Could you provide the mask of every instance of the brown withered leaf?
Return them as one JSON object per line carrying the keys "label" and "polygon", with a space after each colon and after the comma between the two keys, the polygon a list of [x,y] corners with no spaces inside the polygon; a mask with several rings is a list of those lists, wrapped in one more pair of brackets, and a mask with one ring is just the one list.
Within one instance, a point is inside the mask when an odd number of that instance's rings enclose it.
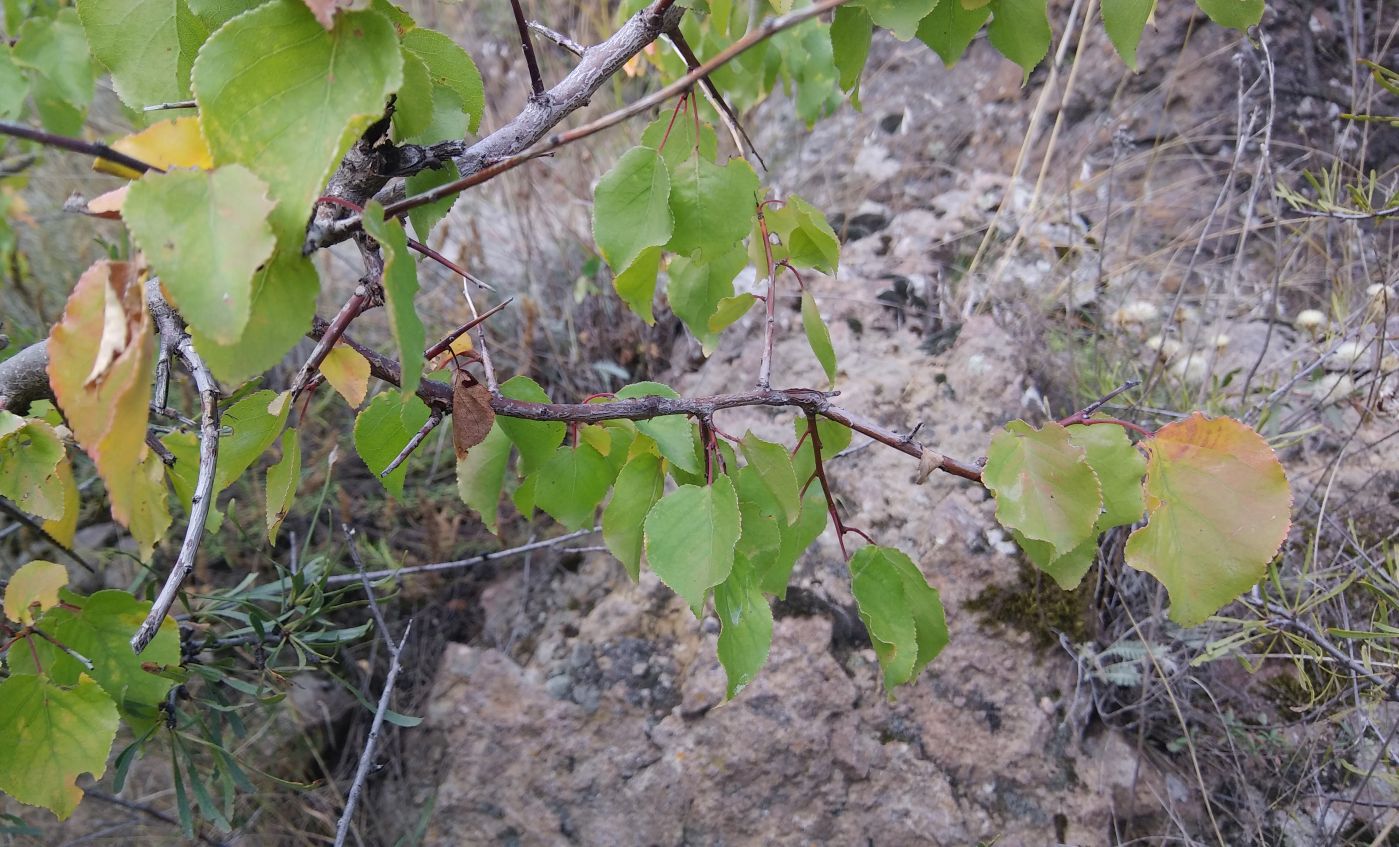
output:
{"label": "brown withered leaf", "polygon": [[454,389],[452,414],[453,440],[458,461],[464,458],[470,449],[485,440],[493,425],[495,416],[491,403],[490,394],[486,386],[472,380],[462,369],[454,373]]}

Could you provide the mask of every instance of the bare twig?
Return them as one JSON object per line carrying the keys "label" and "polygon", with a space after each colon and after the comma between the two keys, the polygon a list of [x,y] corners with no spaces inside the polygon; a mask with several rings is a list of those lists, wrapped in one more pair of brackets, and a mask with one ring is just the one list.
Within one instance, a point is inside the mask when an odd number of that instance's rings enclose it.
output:
{"label": "bare twig", "polygon": [[156,634],[162,622],[173,605],[183,582],[192,571],[214,496],[213,490],[220,434],[218,402],[220,391],[210,371],[196,350],[182,320],[160,294],[158,280],[152,279],[147,285],[147,302],[164,343],[172,343],[174,351],[192,375],[201,401],[199,467],[185,536],[174,565],[146,618],[131,640],[133,651],[140,654]]}
{"label": "bare twig", "polygon": [[66,645],[33,624],[26,628],[34,634],[45,640],[77,662],[90,672],[95,668],[92,661],[72,648]]}
{"label": "bare twig", "polygon": [[86,141],[59,135],[13,123],[0,121],[0,134],[11,136],[53,147],[108,160],[143,173],[150,171],[164,173],[162,169],[115,150],[104,144]]}
{"label": "bare twig", "polygon": [[382,472],[378,474],[379,478],[384,479],[400,466],[432,431],[441,423],[445,416],[441,409],[434,408],[426,422],[410,439],[404,447]]}
{"label": "bare twig", "polygon": [[4,499],[0,497],[0,509],[25,527],[36,533],[48,543],[71,559],[90,573],[96,573],[94,566],[68,546],[61,543],[55,538],[36,520]]}
{"label": "bare twig", "polygon": [[450,333],[441,340],[427,349],[424,354],[426,358],[432,359],[444,352],[462,335],[474,328],[505,308],[513,301],[513,296],[469,321]]}
{"label": "bare twig", "polygon": [[529,28],[542,35],[557,45],[578,57],[582,57],[588,48],[571,38],[537,21],[528,21]]}
{"label": "bare twig", "polygon": [[332,349],[351,323],[363,310],[368,298],[368,284],[362,280],[331,322],[327,331],[319,337],[318,343],[294,379],[290,390],[291,396],[294,401],[308,385]]}
{"label": "bare twig", "polygon": [[532,97],[536,99],[544,97],[545,89],[530,35],[530,31],[519,0],[511,0],[512,7],[523,52],[531,79]]}
{"label": "bare twig", "polygon": [[[84,797],[91,798],[98,801],[143,814],[151,818],[177,828],[182,826],[177,818],[146,805],[131,801],[87,787],[84,791]],[[227,847],[226,842],[217,840],[202,833],[197,833],[198,840],[212,847]]]}
{"label": "bare twig", "polygon": [[1070,421],[1087,419],[1097,412],[1105,405],[1122,394],[1140,385],[1142,381],[1135,379],[1131,379],[1121,384],[1104,395],[1063,420]]}
{"label": "bare twig", "polygon": [[338,574],[329,576],[325,582],[329,585],[344,584],[358,581],[362,578],[373,580],[455,570],[506,559],[563,544],[599,532],[602,528],[596,526],[590,529],[584,529],[553,538],[499,551],[487,553],[465,559],[394,569],[352,574]]}
{"label": "bare twig", "polygon": [[770,236],[767,227],[762,204],[758,204],[757,219],[766,259],[768,284],[765,302],[764,343],[761,356],[757,383],[759,390],[767,390],[770,386],[770,382],[775,335],[776,269]]}
{"label": "bare twig", "polygon": [[349,545],[349,549],[359,571],[357,575],[364,584],[371,612],[389,653],[390,663],[375,713],[342,814],[338,821],[334,847],[343,847],[348,836],[355,809],[372,765],[384,719],[388,710],[397,677],[401,669],[402,652],[411,634],[412,620],[408,621],[400,640],[395,644],[391,637],[355,547],[353,532],[346,525],[344,529]]}
{"label": "bare twig", "polygon": [[143,107],[142,112],[151,112],[182,109],[189,109],[198,108],[195,99],[185,100],[168,102],[150,105]]}

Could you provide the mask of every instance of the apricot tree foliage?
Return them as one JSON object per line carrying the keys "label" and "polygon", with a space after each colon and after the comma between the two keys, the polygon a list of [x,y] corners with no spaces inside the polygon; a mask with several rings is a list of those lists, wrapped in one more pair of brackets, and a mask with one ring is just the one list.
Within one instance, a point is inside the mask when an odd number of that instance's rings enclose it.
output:
{"label": "apricot tree foliage", "polygon": [[[711,603],[721,625],[718,648],[733,697],[764,665],[772,635],[771,597],[782,597],[799,556],[829,529],[848,558],[853,593],[889,687],[911,682],[948,641],[942,605],[917,562],[842,519],[826,465],[858,433],[919,460],[922,474],[946,472],[991,489],[1002,522],[1034,564],[1071,589],[1091,567],[1102,531],[1134,524],[1125,560],[1166,584],[1175,621],[1195,625],[1261,578],[1288,530],[1290,498],[1281,467],[1259,434],[1237,421],[1193,416],[1153,432],[1088,410],[1037,426],[1017,420],[989,437],[985,460],[959,460],[834,403],[838,357],[804,273],[839,274],[840,244],[822,209],[768,187],[740,117],[780,86],[808,124],[857,97],[875,29],[924,43],[951,65],[979,33],[1028,76],[1052,43],[1046,0],[623,1],[612,36],[586,48],[515,11],[533,90],[523,111],[481,136],[486,94],[467,51],[386,0],[4,0],[8,44],[0,44],[0,119],[22,150],[87,154],[124,183],[80,208],[130,236],[131,251],[98,261],[80,275],[49,337],[0,363],[0,492],[60,546],[71,544],[80,506],[76,476],[100,477],[114,519],[130,532],[141,560],[170,573],[159,591],[70,593],[62,565],[33,561],[11,576],[4,598],[5,669],[0,699],[0,790],[66,817],[79,801],[78,774],[102,775],[120,717],[140,740],[174,717],[171,686],[191,676],[191,653],[169,618],[206,533],[220,530],[219,494],[251,472],[265,492],[267,543],[296,504],[302,477],[300,423],[309,395],[326,382],[356,410],[353,446],[391,495],[401,496],[412,451],[432,429],[450,418],[462,501],[495,533],[506,505],[525,516],[540,510],[571,531],[601,525],[603,541],[633,578],[648,567],[700,616]],[[613,127],[637,140],[596,183],[592,231],[619,298],[648,323],[658,296],[709,352],[732,324],[757,307],[765,336],[754,384],[712,397],[682,397],[666,385],[644,381],[592,398],[554,398],[524,373],[500,379],[488,354],[492,293],[424,243],[463,191]],[[778,299],[793,296],[825,384],[782,388],[773,352]],[[459,273],[475,320],[450,332],[419,310],[419,256]],[[364,268],[354,293],[329,320],[317,316],[317,252],[352,239]],[[660,81],[649,94],[589,123],[562,124],[627,65]],[[138,130],[106,144],[86,139],[85,118],[100,74],[107,74]],[[1102,25],[1130,67],[1154,0],[1102,0]],[[791,415],[792,439],[782,444],[720,428],[724,410],[757,405]],[[531,43],[537,31],[578,55],[573,71],[546,88]],[[1263,0],[1197,0],[1216,23],[1242,29],[1260,20]],[[318,342],[286,391],[260,387],[260,381],[306,335]],[[234,635],[280,645],[286,638],[245,611]],[[393,349],[371,350],[346,331],[379,320]],[[219,820],[219,807],[196,780],[192,790],[204,814]],[[10,224],[0,217],[0,256],[15,254]],[[739,291],[734,280],[751,265],[759,288]],[[313,578],[276,584],[317,597]],[[17,175],[0,203],[18,215]],[[193,392],[171,391],[177,370],[187,375]],[[444,360],[450,380],[431,373]]]}

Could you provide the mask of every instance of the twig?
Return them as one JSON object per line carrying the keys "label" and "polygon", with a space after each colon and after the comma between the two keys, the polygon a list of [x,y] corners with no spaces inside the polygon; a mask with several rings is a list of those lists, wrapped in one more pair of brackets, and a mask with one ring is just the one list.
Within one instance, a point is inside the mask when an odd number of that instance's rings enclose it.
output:
{"label": "twig", "polygon": [[481,359],[482,366],[488,391],[493,397],[499,394],[499,389],[496,376],[485,337],[483,322],[485,318],[477,310],[468,285],[464,277],[462,287],[463,294],[477,324],[477,346]]}
{"label": "twig", "polygon": [[195,100],[191,99],[190,100],[174,101],[150,105],[143,107],[143,112],[151,112],[181,109],[189,109],[196,108],[197,104]]}
{"label": "twig", "polygon": [[1105,405],[1122,394],[1140,385],[1141,381],[1136,379],[1132,379],[1123,383],[1101,397],[1069,416],[1066,420],[1077,419],[1081,420],[1090,417]]}
{"label": "twig", "polygon": [[0,497],[0,509],[25,527],[36,533],[48,543],[63,553],[90,573],[97,573],[94,566],[68,546],[61,543],[42,527],[40,523],[5,499]]}
{"label": "twig", "polygon": [[537,99],[542,98],[546,93],[530,35],[530,31],[519,0],[511,0],[512,7],[524,55],[530,76],[532,89],[532,98]]}
{"label": "twig", "polygon": [[[151,807],[99,791],[91,788],[84,789],[84,796],[98,801],[143,814],[153,819],[158,820],[173,827],[181,827],[180,821],[174,817]],[[196,837],[202,842],[213,847],[228,847],[227,843],[208,836],[199,832]]]}
{"label": "twig", "polygon": [[[485,166],[476,166],[475,161],[461,170],[468,175],[454,181],[385,206],[385,215],[399,216],[414,208],[431,203],[483,183],[536,158],[603,131],[644,112],[690,89],[695,83],[767,38],[842,5],[849,0],[821,0],[812,5],[780,17],[767,20],[704,64],[668,85],[625,107],[577,128],[550,136],[541,143]],[[306,247],[312,249],[336,243],[361,226],[359,216],[351,216],[337,221],[310,236]],[[662,1],[649,12],[639,13],[646,16],[662,13],[671,3]],[[452,154],[453,147],[447,147],[443,153]],[[534,138],[544,139],[543,131]]]}
{"label": "twig", "polygon": [[459,560],[364,573],[331,575],[326,580],[327,585],[345,584],[358,581],[362,578],[373,580],[447,571],[465,568],[494,561],[502,560],[563,544],[601,531],[601,527],[596,526],[590,529],[583,529],[550,539],[533,542],[509,549],[481,554],[477,556]]}
{"label": "twig", "polygon": [[182,320],[160,294],[158,281],[153,278],[147,284],[147,303],[165,344],[174,338],[173,348],[193,377],[201,402],[199,467],[185,536],[174,565],[146,618],[131,640],[133,651],[140,654],[155,636],[162,622],[173,605],[183,582],[192,571],[214,496],[214,482],[220,434],[218,402],[220,391],[210,371],[196,350]]}
{"label": "twig", "polygon": [[494,287],[464,269],[444,256],[439,252],[412,238],[406,238],[409,247],[434,260],[449,270],[470,281],[482,289],[494,291]]}
{"label": "twig", "polygon": [[69,151],[108,160],[143,173],[150,171],[164,173],[162,169],[115,150],[104,144],[91,142],[59,135],[13,123],[0,121],[0,133]]}
{"label": "twig", "polygon": [[400,466],[421,443],[443,420],[445,416],[441,409],[434,408],[425,424],[412,437],[404,447],[382,472],[378,473],[379,479],[384,479]]}
{"label": "twig", "polygon": [[[921,444],[851,411],[832,404],[827,393],[808,388],[762,390],[691,398],[641,397],[606,403],[558,404],[517,400],[492,393],[492,407],[497,415],[528,420],[594,423],[617,419],[644,420],[670,415],[709,416],[720,410],[754,406],[789,407],[812,411],[914,458],[921,460],[924,450]],[[399,386],[401,370],[398,362],[345,336],[343,341],[368,359],[372,376]],[[451,409],[452,387],[435,381],[424,380],[419,385],[418,396],[432,408]],[[981,466],[943,455],[938,470],[976,482],[981,481]],[[309,337],[320,338],[329,326],[323,319],[315,318]]]}
{"label": "twig", "polygon": [[[707,74],[700,79],[701,87],[714,106],[732,137],[735,145],[741,155],[744,142],[764,171],[768,170],[766,163],[735,113]],[[702,64],[677,26],[665,34],[687,64],[687,70],[693,71]]]}
{"label": "twig", "polygon": [[94,665],[92,661],[75,650],[59,641],[55,638],[34,625],[29,625],[27,629],[60,650],[83,666],[89,672],[93,671]]}
{"label": "twig", "polygon": [[758,204],[757,219],[766,259],[768,286],[765,304],[764,342],[757,383],[760,390],[768,390],[770,383],[775,334],[776,270],[770,237],[766,224],[762,204]]}
{"label": "twig", "polygon": [[[822,447],[815,413],[807,411],[807,433],[813,453],[814,469],[811,479],[807,480],[807,487],[813,479],[819,481],[827,504],[829,514],[836,530],[837,538],[843,557],[848,561],[850,557],[844,541],[844,535],[850,533],[859,535],[871,544],[875,543],[868,533],[855,527],[846,525],[842,520],[825,472],[821,453]],[[805,492],[805,485],[802,490],[803,496]]]}
{"label": "twig", "polygon": [[355,533],[347,524],[342,524],[349,551],[365,591],[371,614],[389,653],[390,663],[374,717],[338,824],[334,843],[335,847],[343,847],[348,835],[354,812],[373,761],[382,726],[401,666],[402,652],[411,633],[412,619],[408,620],[399,643],[394,643],[355,545]]}
{"label": "twig", "polygon": [[560,47],[579,57],[583,56],[587,49],[578,42],[567,36],[555,30],[536,21],[528,21],[529,28],[542,35]]}
{"label": "twig", "polygon": [[354,319],[363,311],[368,298],[368,283],[362,279],[357,285],[352,295],[345,303],[332,321],[327,331],[320,337],[316,346],[293,380],[290,391],[293,402],[308,385],[329,353]]}
{"label": "twig", "polygon": [[454,330],[438,342],[427,349],[424,354],[427,359],[432,359],[444,352],[462,335],[474,328],[505,308],[513,301],[513,296],[476,317]]}

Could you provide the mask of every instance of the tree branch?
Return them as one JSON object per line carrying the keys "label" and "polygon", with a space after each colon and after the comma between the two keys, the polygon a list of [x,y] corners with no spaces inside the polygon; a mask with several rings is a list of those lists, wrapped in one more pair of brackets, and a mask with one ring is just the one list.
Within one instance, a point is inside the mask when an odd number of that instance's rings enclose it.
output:
{"label": "tree branch", "polygon": [[192,571],[215,493],[213,489],[220,433],[218,402],[220,391],[210,371],[196,350],[181,318],[160,294],[158,281],[152,279],[147,285],[148,306],[160,333],[162,345],[168,345],[183,362],[194,379],[201,401],[199,468],[184,540],[172,569],[145,620],[130,641],[134,653],[141,653],[155,636],[178,595],[182,583]]}
{"label": "tree branch", "polygon": [[98,158],[105,159],[143,173],[150,171],[165,173],[162,169],[115,150],[104,144],[88,142],[35,129],[18,124],[0,121],[0,134],[6,135]]}
{"label": "tree branch", "polygon": [[24,348],[8,359],[0,363],[0,411],[8,411],[22,416],[27,414],[32,403],[39,400],[55,400],[47,372],[47,339]]}
{"label": "tree branch", "polygon": [[[588,103],[594,94],[634,56],[660,36],[668,21],[677,21],[684,10],[677,9],[658,17],[648,9],[635,14],[610,38],[585,52],[577,66],[542,97],[532,97],[514,119],[469,147],[461,140],[448,141],[431,147],[422,163],[423,168],[455,158],[460,173],[466,177],[478,174],[492,164],[510,158],[528,149],[568,116]],[[362,205],[387,185],[389,177],[367,162],[354,162],[348,156],[332,179],[332,185],[344,184],[344,191],[327,191]],[[358,215],[336,221],[342,212],[324,208],[319,210],[309,230],[303,250],[307,253],[343,240],[351,230],[358,227]],[[341,175],[347,169],[355,173]]]}

